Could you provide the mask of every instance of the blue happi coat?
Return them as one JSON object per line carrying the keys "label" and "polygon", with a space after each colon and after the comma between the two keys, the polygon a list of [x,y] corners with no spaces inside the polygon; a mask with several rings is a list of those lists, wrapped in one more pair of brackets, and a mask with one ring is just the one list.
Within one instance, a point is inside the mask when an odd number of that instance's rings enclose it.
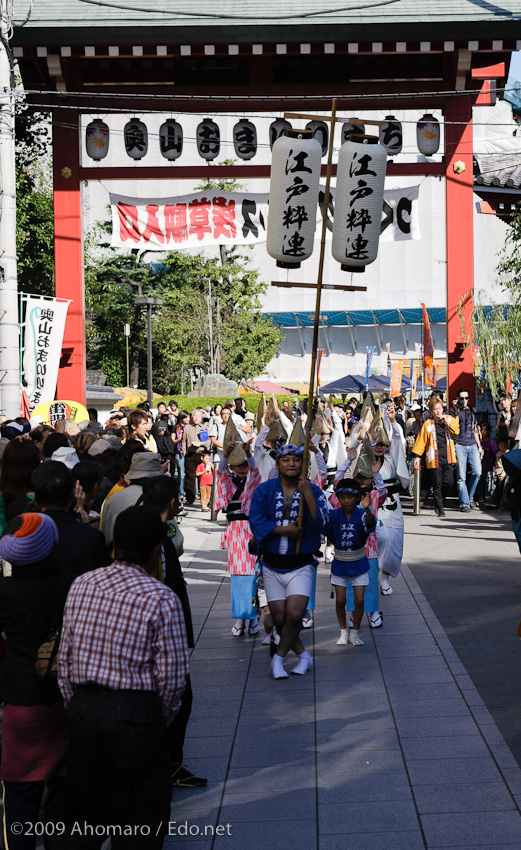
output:
{"label": "blue happi coat", "polygon": [[[347,518],[342,508],[330,510],[325,533],[334,546],[336,551],[340,550],[350,552],[363,549],[369,535],[375,528],[374,516],[371,526],[368,525],[365,509],[357,505],[349,518]],[[334,558],[331,568],[332,574],[340,576],[355,576],[360,575],[368,571],[370,567],[368,559],[364,551],[359,559],[351,561],[344,561]]]}
{"label": "blue happi coat", "polygon": [[[249,516],[251,530],[262,551],[277,554],[284,554],[291,555],[295,554],[296,539],[279,537],[272,534],[273,530],[278,526],[283,525],[283,517],[284,501],[281,481],[278,477],[260,484],[256,489],[252,499]],[[320,548],[321,536],[324,531],[328,516],[328,503],[320,488],[311,483],[312,489],[317,501],[317,520],[313,520],[306,505],[304,511],[303,536],[301,540],[301,554],[317,552]],[[292,501],[289,522],[295,522],[298,516],[301,494],[296,490]]]}

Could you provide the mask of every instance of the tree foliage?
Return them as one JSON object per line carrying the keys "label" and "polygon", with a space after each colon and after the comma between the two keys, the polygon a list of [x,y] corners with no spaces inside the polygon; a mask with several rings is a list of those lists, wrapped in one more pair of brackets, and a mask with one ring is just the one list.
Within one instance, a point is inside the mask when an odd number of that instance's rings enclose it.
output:
{"label": "tree foliage", "polygon": [[89,368],[102,368],[113,385],[126,383],[124,323],[131,324],[130,344],[135,369],[129,383],[144,385],[146,365],[146,330],[143,311],[134,307],[134,296],[140,294],[163,299],[163,307],[153,309],[153,386],[157,392],[180,392],[188,387],[190,370],[195,368],[205,373],[216,370],[235,380],[257,377],[278,349],[281,342],[280,331],[271,325],[260,312],[260,297],[266,289],[257,272],[247,267],[247,257],[231,251],[224,267],[217,259],[171,251],[158,265],[139,263],[134,255],[114,256],[89,260],[86,266],[87,330],[87,363]]}
{"label": "tree foliage", "polygon": [[475,360],[481,368],[481,381],[488,384],[493,395],[497,397],[513,380],[514,384],[521,371],[521,205],[517,204],[518,208],[511,221],[511,228],[509,232],[497,266],[498,278],[496,286],[502,294],[501,299],[494,301],[489,291],[476,303],[470,327],[465,327],[462,311],[460,304],[460,319],[467,346],[472,348]]}
{"label": "tree foliage", "polygon": [[50,136],[48,123],[44,116],[28,105],[23,98],[16,98],[16,164],[18,287],[21,292],[48,295],[54,295],[54,230]]}

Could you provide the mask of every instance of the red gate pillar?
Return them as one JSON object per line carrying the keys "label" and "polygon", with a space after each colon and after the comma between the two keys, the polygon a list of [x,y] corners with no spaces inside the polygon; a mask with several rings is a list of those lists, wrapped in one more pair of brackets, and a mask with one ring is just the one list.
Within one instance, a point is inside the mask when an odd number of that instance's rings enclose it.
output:
{"label": "red gate pillar", "polygon": [[474,386],[472,351],[465,347],[460,320],[460,306],[463,313],[465,330],[469,331],[473,313],[474,275],[473,194],[472,115],[473,97],[466,95],[448,97],[445,110],[446,212],[447,257],[447,360],[448,364],[447,397],[450,406],[459,387],[467,389],[474,404]]}
{"label": "red gate pillar", "polygon": [[74,399],[85,405],[86,399],[85,303],[84,292],[82,222],[80,179],[79,175],[80,159],[79,116],[73,110],[55,110],[53,114],[53,163],[55,250],[55,297],[71,299],[66,320],[57,388],[57,399]]}

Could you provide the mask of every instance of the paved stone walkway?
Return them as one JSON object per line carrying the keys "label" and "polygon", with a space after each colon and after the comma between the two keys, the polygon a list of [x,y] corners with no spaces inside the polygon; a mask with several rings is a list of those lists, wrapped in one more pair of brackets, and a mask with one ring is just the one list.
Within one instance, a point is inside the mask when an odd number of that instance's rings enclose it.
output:
{"label": "paved stone walkway", "polygon": [[[193,711],[186,738],[185,757],[190,769],[209,778],[208,788],[174,790],[170,832],[165,846],[185,850],[240,850],[257,845],[276,850],[421,850],[429,848],[521,850],[521,771],[460,659],[408,566],[394,583],[395,593],[382,599],[384,628],[372,632],[365,623],[361,634],[366,643],[360,648],[335,646],[338,632],[327,570],[319,568],[315,625],[303,638],[316,660],[312,673],[275,682],[269,675],[269,648],[260,645],[261,637],[231,638],[230,592],[223,551],[219,549],[220,529],[193,511],[181,526],[188,545],[184,563],[198,640],[192,655]],[[439,536],[447,534],[449,525],[442,527],[429,517],[408,521],[407,550],[433,557],[440,548]],[[478,547],[493,553],[498,530],[495,525]]]}
{"label": "paved stone walkway", "polygon": [[[513,533],[509,513],[475,512],[463,516],[458,511],[448,510],[446,520],[440,521],[429,511],[407,519],[406,559],[411,569],[501,732],[521,767],[521,641],[514,633],[521,614],[521,555]],[[435,552],[432,561],[425,561],[425,550],[434,544]]]}

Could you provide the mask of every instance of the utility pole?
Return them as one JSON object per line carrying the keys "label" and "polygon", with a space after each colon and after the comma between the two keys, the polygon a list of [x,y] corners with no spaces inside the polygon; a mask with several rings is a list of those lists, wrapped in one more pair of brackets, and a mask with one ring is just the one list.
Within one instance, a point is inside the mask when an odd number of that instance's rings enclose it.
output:
{"label": "utility pole", "polygon": [[14,65],[9,43],[12,33],[11,4],[6,0],[0,0],[0,210],[0,412],[13,418],[20,414],[19,324],[17,280],[16,233],[16,187],[15,164]]}
{"label": "utility pole", "polygon": [[153,306],[161,306],[164,299],[147,297],[135,298],[136,306],[147,306],[147,401],[152,409],[153,405],[152,372],[152,327],[151,322]]}

